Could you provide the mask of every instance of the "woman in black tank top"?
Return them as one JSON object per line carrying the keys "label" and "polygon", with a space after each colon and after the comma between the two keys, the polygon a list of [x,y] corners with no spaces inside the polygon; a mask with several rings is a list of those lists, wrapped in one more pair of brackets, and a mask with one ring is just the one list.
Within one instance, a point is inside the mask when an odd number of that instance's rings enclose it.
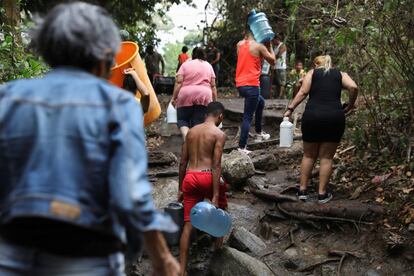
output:
{"label": "woman in black tank top", "polygon": [[[302,119],[302,129],[304,153],[301,166],[301,173],[300,188],[298,195],[300,200],[306,201],[307,197],[307,185],[316,160],[319,156],[320,162],[320,173],[318,197],[319,203],[326,203],[332,199],[333,195],[325,190],[332,173],[332,163],[335,152],[345,130],[345,114],[353,109],[357,96],[358,87],[352,79],[345,73],[331,67],[331,60],[330,56],[318,56],[314,61],[315,69],[308,72],[304,79],[301,87],[296,96],[290,104],[284,116],[290,117],[295,107],[301,103],[309,93],[309,100],[306,106]],[[349,91],[349,102],[345,108],[342,107],[341,100],[341,92],[343,88]]]}

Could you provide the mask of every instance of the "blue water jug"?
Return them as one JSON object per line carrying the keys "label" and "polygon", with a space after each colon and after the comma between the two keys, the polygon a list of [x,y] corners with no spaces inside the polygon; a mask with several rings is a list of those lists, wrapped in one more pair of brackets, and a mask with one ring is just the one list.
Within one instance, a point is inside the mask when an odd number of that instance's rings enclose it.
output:
{"label": "blue water jug", "polygon": [[249,13],[248,18],[248,24],[250,28],[253,33],[254,37],[257,42],[262,43],[267,42],[273,39],[275,35],[272,29],[266,16],[263,12],[257,13],[254,9]]}
{"label": "blue water jug", "polygon": [[230,215],[228,213],[221,209],[216,208],[215,206],[207,202],[203,201],[198,203],[191,209],[190,216],[191,224],[196,228],[200,230],[209,234],[214,237],[222,237],[228,234],[230,231],[232,223]]}

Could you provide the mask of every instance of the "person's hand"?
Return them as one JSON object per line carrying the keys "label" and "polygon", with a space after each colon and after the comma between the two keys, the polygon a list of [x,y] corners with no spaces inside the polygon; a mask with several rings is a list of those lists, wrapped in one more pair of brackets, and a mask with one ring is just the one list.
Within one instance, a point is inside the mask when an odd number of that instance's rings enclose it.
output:
{"label": "person's hand", "polygon": [[284,113],[283,117],[289,117],[290,118],[292,114],[292,111],[290,110],[288,110]]}
{"label": "person's hand", "polygon": [[269,49],[273,46],[271,46],[271,41],[267,41],[262,44],[268,49]]}
{"label": "person's hand", "polygon": [[171,101],[171,105],[172,104],[175,109],[176,107],[176,103],[177,99],[172,99]]}
{"label": "person's hand", "polygon": [[129,75],[133,75],[131,76],[137,75],[137,74],[134,68],[128,68],[124,70],[124,74]]}
{"label": "person's hand", "polygon": [[218,208],[219,206],[219,197],[217,196],[213,196],[212,200],[212,204],[216,207]]}
{"label": "person's hand", "polygon": [[154,270],[153,274],[154,276],[158,275],[167,276],[176,276],[180,274],[180,266],[176,259],[170,254],[172,253],[168,253],[163,259],[161,263],[153,266],[153,270]]}
{"label": "person's hand", "polygon": [[179,190],[177,200],[178,202],[182,202],[183,200],[183,193],[184,192],[180,191]]}
{"label": "person's hand", "polygon": [[350,115],[352,112],[354,108],[354,105],[352,105],[348,104],[343,110],[346,116]]}

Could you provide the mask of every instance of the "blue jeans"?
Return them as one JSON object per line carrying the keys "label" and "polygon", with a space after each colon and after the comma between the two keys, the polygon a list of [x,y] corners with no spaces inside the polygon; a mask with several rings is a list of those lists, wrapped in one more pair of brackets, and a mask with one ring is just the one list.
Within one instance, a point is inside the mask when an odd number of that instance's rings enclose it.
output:
{"label": "blue jeans", "polygon": [[34,248],[24,247],[12,244],[0,238],[0,276],[39,276],[43,275],[54,276],[112,276],[119,276],[124,275],[124,258],[122,253],[116,253],[106,257],[67,257],[59,256],[43,252]]}
{"label": "blue jeans", "polygon": [[253,114],[255,114],[255,127],[256,133],[260,133],[262,130],[262,123],[263,111],[265,104],[265,100],[260,94],[260,88],[253,86],[242,86],[238,88],[240,96],[245,98],[243,119],[239,144],[239,148],[243,148],[247,145],[247,141],[251,122],[253,118]]}

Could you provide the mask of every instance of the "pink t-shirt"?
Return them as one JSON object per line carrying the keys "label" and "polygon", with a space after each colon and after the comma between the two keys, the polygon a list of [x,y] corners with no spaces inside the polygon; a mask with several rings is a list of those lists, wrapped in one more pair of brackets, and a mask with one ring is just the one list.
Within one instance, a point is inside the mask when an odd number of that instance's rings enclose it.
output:
{"label": "pink t-shirt", "polygon": [[177,107],[183,107],[187,106],[200,105],[207,106],[212,100],[212,96],[211,81],[214,81],[216,76],[212,67],[208,62],[198,59],[194,59],[186,62],[182,64],[177,74],[183,76],[183,83],[178,95],[177,100]]}

